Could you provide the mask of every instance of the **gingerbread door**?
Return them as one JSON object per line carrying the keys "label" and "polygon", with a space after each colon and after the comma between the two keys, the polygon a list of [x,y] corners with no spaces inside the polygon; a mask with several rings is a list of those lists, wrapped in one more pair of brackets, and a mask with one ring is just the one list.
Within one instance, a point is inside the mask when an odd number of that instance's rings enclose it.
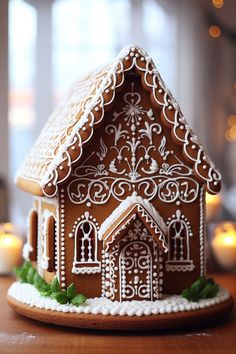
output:
{"label": "gingerbread door", "polygon": [[113,300],[123,301],[140,300],[155,300],[161,297],[163,277],[163,258],[162,251],[151,233],[144,223],[137,217],[135,221],[130,224],[122,233],[114,234],[112,238],[113,242],[106,245],[106,250],[104,253],[104,258],[103,277],[104,281],[103,290],[103,295]]}

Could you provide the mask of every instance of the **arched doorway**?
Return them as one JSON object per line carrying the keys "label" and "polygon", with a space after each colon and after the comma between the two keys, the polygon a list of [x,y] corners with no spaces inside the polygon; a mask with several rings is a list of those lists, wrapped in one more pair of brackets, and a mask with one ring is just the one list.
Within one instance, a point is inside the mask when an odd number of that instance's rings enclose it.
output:
{"label": "arched doorway", "polygon": [[103,280],[102,294],[109,299],[118,301],[147,300],[153,301],[161,298],[163,287],[163,250],[154,236],[138,216],[132,223],[115,238],[116,234],[113,235],[110,243],[105,244],[105,249],[103,255],[102,282]]}

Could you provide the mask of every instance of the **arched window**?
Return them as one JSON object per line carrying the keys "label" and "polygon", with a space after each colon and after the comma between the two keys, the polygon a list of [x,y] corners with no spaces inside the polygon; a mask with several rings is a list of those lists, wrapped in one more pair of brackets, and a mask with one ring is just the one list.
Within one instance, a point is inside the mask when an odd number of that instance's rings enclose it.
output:
{"label": "arched window", "polygon": [[41,265],[42,269],[46,270],[49,272],[53,272],[55,269],[55,227],[56,227],[55,223],[55,219],[53,215],[47,210],[46,209],[43,213],[42,218],[42,225],[41,246]]}
{"label": "arched window", "polygon": [[77,220],[73,228],[73,231],[70,235],[70,237],[74,237],[74,258],[73,263],[72,272],[76,274],[85,273],[96,273],[101,271],[101,265],[97,258],[97,224],[94,218],[93,219],[87,211],[82,217]]}
{"label": "arched window", "polygon": [[53,215],[50,215],[47,221],[47,243],[46,248],[47,256],[49,259],[48,269],[46,269],[50,272],[53,272],[55,269],[55,241],[56,243],[55,237],[56,233],[55,232],[55,219]]}
{"label": "arched window", "polygon": [[168,254],[168,259],[166,263],[166,271],[191,271],[195,268],[193,262],[190,257],[190,238],[192,234],[190,223],[185,216],[181,214],[180,210],[177,210],[175,215],[171,218],[169,218],[168,223],[168,243],[169,247]]}
{"label": "arched window", "polygon": [[186,223],[182,220],[173,220],[169,225],[168,231],[169,241],[169,258],[174,261],[179,261],[188,260],[189,258],[189,238],[188,229]]}
{"label": "arched window", "polygon": [[32,208],[29,212],[28,216],[27,225],[27,241],[23,249],[23,257],[27,260],[32,261],[32,262],[37,260],[37,239],[38,219],[38,214],[37,210],[33,209]]}
{"label": "arched window", "polygon": [[96,250],[97,246],[95,237],[96,233],[96,229],[94,224],[90,222],[85,220],[85,221],[80,222],[78,226],[77,227],[75,236],[76,238],[75,243],[76,241],[76,260],[79,262],[91,262],[96,261],[97,254]]}

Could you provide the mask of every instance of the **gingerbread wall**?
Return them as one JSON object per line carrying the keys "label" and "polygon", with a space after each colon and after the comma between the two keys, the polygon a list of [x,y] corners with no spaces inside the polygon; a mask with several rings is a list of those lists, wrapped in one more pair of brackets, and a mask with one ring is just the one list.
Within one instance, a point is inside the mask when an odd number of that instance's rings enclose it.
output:
{"label": "gingerbread wall", "polygon": [[[163,273],[163,286],[164,292],[174,293],[179,292],[191,283],[204,272],[203,240],[204,234],[203,206],[204,192],[193,173],[191,166],[187,164],[182,155],[181,147],[174,142],[167,127],[163,125],[160,119],[160,111],[153,107],[148,94],[142,87],[139,77],[130,73],[126,78],[121,91],[117,93],[113,106],[106,112],[102,125],[95,130],[93,137],[84,149],[83,157],[79,163],[75,164],[71,176],[59,189],[59,229],[59,269],[60,281],[63,288],[72,282],[76,284],[77,290],[84,293],[87,297],[101,296],[102,286],[106,281],[106,272],[104,268],[109,267],[108,263],[104,266],[102,255],[103,245],[101,241],[97,240],[97,257],[96,262],[89,262],[85,265],[73,267],[75,244],[78,227],[85,218],[93,227],[96,236],[100,225],[123,200],[134,192],[151,202],[167,224],[172,225],[172,232],[184,233],[188,236],[189,247],[183,244],[183,251],[181,255],[181,244],[187,241],[178,241],[175,246],[171,246],[172,258],[167,266],[168,255],[165,255],[163,266],[159,271]],[[77,253],[81,252],[77,243]]]}

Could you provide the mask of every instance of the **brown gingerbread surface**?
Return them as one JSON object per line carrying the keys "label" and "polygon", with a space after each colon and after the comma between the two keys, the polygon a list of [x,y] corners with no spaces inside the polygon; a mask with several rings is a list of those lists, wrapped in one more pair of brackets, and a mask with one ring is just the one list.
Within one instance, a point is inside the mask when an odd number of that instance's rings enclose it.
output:
{"label": "brown gingerbread surface", "polygon": [[34,210],[29,219],[29,235],[25,250],[25,258],[36,260],[37,271],[49,282],[57,275],[63,290],[73,282],[78,292],[82,292],[88,297],[105,297],[113,301],[154,300],[161,299],[163,294],[178,294],[206,272],[205,263],[205,192],[216,193],[220,190],[220,175],[184,118],[177,103],[163,82],[150,57],[139,47],[129,47],[122,52],[113,63],[74,85],[65,103],[53,114],[18,174],[17,184],[34,195]]}

